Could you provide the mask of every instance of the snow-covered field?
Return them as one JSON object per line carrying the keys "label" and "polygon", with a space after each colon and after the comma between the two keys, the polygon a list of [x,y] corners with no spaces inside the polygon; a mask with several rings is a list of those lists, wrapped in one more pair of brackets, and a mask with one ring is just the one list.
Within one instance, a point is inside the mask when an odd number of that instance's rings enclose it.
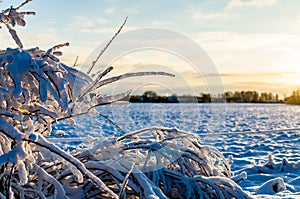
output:
{"label": "snow-covered field", "polygon": [[[76,138],[74,137],[86,138],[87,136],[104,138],[114,134],[122,134],[122,131],[127,132],[153,126],[161,126],[181,129],[202,135],[202,143],[215,146],[223,153],[225,157],[233,158],[232,165],[232,170],[235,174],[239,174],[243,172],[247,172],[247,179],[241,180],[238,184],[244,189],[252,193],[276,195],[272,190],[287,190],[279,192],[278,197],[297,198],[297,191],[300,195],[300,138],[298,130],[268,132],[269,130],[286,129],[293,129],[300,128],[300,107],[276,104],[131,104],[128,106],[122,106],[118,105],[102,107],[98,108],[99,112],[110,119],[114,121],[115,125],[110,121],[102,116],[92,115],[80,116],[76,118],[76,125],[71,126],[67,123],[60,123],[54,126],[52,134],[55,134],[58,129],[63,130],[67,133],[64,138]],[[76,147],[85,146],[85,141],[59,143],[70,149]],[[273,183],[269,189],[267,184],[263,189],[258,188],[269,180],[273,180],[279,183]],[[292,197],[289,192],[293,193]]]}

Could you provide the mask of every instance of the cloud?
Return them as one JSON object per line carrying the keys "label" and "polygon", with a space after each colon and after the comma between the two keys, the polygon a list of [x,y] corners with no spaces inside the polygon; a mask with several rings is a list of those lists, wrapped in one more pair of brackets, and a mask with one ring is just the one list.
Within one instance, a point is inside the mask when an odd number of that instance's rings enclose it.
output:
{"label": "cloud", "polygon": [[106,24],[107,22],[107,20],[103,18],[98,18],[97,21],[98,22],[101,24]]}
{"label": "cloud", "polygon": [[221,13],[213,13],[207,14],[200,12],[194,12],[193,17],[195,19],[214,19],[224,17],[225,15]]}
{"label": "cloud", "polygon": [[282,50],[287,51],[300,50],[300,39],[298,34],[241,34],[233,32],[221,31],[214,31],[210,32],[204,32],[198,33],[195,37],[198,43],[202,45],[207,49],[212,50],[245,50],[262,49],[265,51],[277,51]]}
{"label": "cloud", "polygon": [[[112,35],[117,32],[118,28],[114,27],[115,28],[94,28],[96,29],[90,28],[84,28],[80,30],[80,32],[89,33],[97,33],[112,34]],[[125,26],[122,30],[122,32],[134,30],[139,28],[136,27],[130,26]]]}
{"label": "cloud", "polygon": [[259,72],[253,73],[249,72],[239,73],[201,73],[194,71],[189,70],[181,73],[183,76],[191,79],[195,79],[213,77],[219,77],[223,79],[224,80],[232,82],[233,81],[237,81],[248,80],[246,81],[253,80],[251,81],[256,80],[258,79],[266,81],[274,80],[278,79],[282,80],[283,79],[295,79],[299,78],[299,75],[294,73],[295,72],[286,71],[266,72]]}
{"label": "cloud", "polygon": [[139,11],[137,8],[130,7],[132,8],[125,8],[122,10],[126,13],[132,14],[136,14],[140,12]]}
{"label": "cloud", "polygon": [[107,14],[112,14],[116,12],[117,8],[115,7],[111,7],[107,9],[103,12]]}
{"label": "cloud", "polygon": [[[2,34],[2,32],[1,32],[0,37],[1,44],[0,49],[3,50],[9,46],[11,47],[15,47],[17,46],[9,34],[10,33],[5,34],[6,32]],[[4,28],[2,29],[0,29],[0,31],[5,31],[7,31]]]}
{"label": "cloud", "polygon": [[72,19],[73,19],[73,23],[68,24],[68,25],[66,28],[66,30],[70,31],[73,30],[80,30],[80,32],[92,32],[90,31],[86,31],[89,30],[95,29],[101,26],[102,26],[107,23],[107,19],[103,18],[90,17],[82,16],[73,16]]}
{"label": "cloud", "polygon": [[20,35],[22,41],[24,45],[28,47],[31,46],[38,46],[43,49],[47,49],[61,42],[55,33],[41,33],[25,32],[27,33],[22,33],[21,37]]}
{"label": "cloud", "polygon": [[154,26],[165,26],[163,27],[168,26],[174,25],[174,23],[169,21],[164,21],[158,20],[160,21],[153,21],[152,24]]}
{"label": "cloud", "polygon": [[237,7],[254,7],[259,8],[268,6],[272,6],[276,4],[278,0],[252,0],[248,1],[240,0],[231,0],[226,8],[229,9]]}

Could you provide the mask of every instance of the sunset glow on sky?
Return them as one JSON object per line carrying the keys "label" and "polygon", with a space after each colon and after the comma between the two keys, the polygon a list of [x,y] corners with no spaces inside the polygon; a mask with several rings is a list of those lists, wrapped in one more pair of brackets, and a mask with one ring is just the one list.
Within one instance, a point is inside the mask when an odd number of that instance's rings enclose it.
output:
{"label": "sunset glow on sky", "polygon": [[[128,1],[114,0],[110,1],[98,0],[75,1],[43,0],[34,0],[21,10],[28,11],[34,10],[38,15],[27,17],[27,28],[16,28],[26,48],[38,46],[45,49],[59,43],[70,42],[71,46],[62,50],[65,56],[61,59],[68,64],[72,65],[76,57],[79,56],[79,64],[83,64],[90,53],[103,42],[107,41],[112,37],[127,16],[128,20],[122,32],[148,27],[172,30],[188,37],[202,47],[214,63],[223,82],[224,90],[253,90],[278,93],[282,96],[291,94],[293,90],[300,88],[300,1],[284,0],[177,0],[151,1],[140,1],[136,0]],[[152,64],[171,65],[189,81],[189,85],[194,88],[196,93],[201,92],[203,81],[184,65],[189,65],[167,53],[161,53],[146,51],[142,53],[133,53],[118,59],[114,65],[121,72],[128,70],[125,66],[130,66]],[[0,49],[10,46],[15,47],[6,29],[2,28],[0,32]],[[1,9],[5,9],[11,5],[19,5],[22,1],[15,1],[3,0],[0,4]],[[179,84],[176,92],[186,94]]]}

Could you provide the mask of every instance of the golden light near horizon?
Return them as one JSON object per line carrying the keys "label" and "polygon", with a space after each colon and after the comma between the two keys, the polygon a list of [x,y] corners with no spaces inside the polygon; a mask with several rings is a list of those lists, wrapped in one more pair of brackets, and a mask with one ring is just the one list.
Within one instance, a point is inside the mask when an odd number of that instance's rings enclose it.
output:
{"label": "golden light near horizon", "polygon": [[[130,3],[119,1],[108,2],[98,1],[80,2],[71,5],[67,2],[55,0],[46,0],[42,1],[34,1],[25,8],[29,10],[38,10],[39,20],[33,17],[28,17],[28,25],[26,29],[17,28],[27,48],[35,47],[38,43],[41,48],[46,49],[58,43],[69,41],[72,47],[63,49],[64,54],[63,61],[70,65],[74,63],[76,56],[79,56],[79,65],[82,66],[90,53],[103,42],[109,40],[114,34],[124,19],[128,16],[128,21],[122,32],[149,27],[172,30],[187,36],[201,46],[212,60],[222,78],[225,90],[252,90],[277,92],[281,95],[288,95],[294,89],[300,87],[298,79],[300,60],[300,28],[299,12],[300,2],[282,1],[277,0],[263,1],[250,0],[206,1],[181,0],[165,1],[158,6],[155,2],[144,2],[134,1]],[[156,64],[171,65],[182,75],[193,89],[206,91],[201,78],[195,78],[193,71],[187,68],[179,61],[174,64],[175,59],[171,58],[167,60],[164,54],[150,54]],[[136,65],[148,57],[135,56],[136,61],[119,60],[117,65]],[[10,37],[6,34],[0,34],[1,49],[8,44],[13,47]],[[0,6],[7,7],[12,3],[7,0],[3,0]],[[152,11],[156,10],[155,16]],[[186,92],[181,89],[181,93]],[[83,6],[87,9],[82,10]]]}
{"label": "golden light near horizon", "polygon": [[162,71],[170,73],[175,75],[175,77],[145,77],[125,80],[124,79],[122,83],[115,86],[124,89],[122,90],[131,89],[135,90],[133,94],[140,94],[148,89],[152,89],[159,94],[165,95],[180,94],[190,94],[197,95],[202,92],[209,93],[206,83],[202,74],[196,71],[191,64],[187,62],[181,58],[174,55],[168,52],[156,49],[149,49],[147,50],[137,51],[123,56],[113,61],[114,70],[108,75],[112,76],[125,73],[126,72],[158,71]]}

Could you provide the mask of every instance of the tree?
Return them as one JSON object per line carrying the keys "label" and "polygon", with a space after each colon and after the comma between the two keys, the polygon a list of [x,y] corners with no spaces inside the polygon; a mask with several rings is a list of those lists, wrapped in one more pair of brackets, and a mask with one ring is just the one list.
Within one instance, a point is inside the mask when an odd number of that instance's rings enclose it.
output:
{"label": "tree", "polygon": [[157,95],[155,92],[151,91],[146,91],[145,93],[144,91],[143,97],[154,99],[158,96]]}
{"label": "tree", "polygon": [[291,96],[287,98],[287,103],[290,104],[296,105],[300,105],[300,88],[299,90],[293,91],[292,95]]}

